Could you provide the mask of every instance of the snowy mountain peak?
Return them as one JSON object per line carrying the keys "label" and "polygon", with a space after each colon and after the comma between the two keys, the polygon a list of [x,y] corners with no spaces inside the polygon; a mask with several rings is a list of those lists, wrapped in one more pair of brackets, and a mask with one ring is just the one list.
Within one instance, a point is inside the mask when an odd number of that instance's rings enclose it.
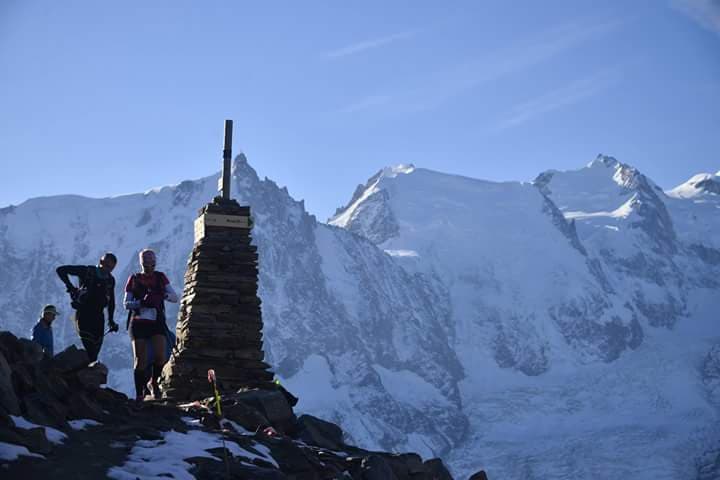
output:
{"label": "snowy mountain peak", "polygon": [[587,168],[599,168],[601,167],[606,168],[614,168],[621,163],[613,157],[601,154],[599,154],[594,160],[587,164]]}
{"label": "snowy mountain peak", "polygon": [[599,155],[596,159],[582,169],[559,172],[546,172],[538,176],[534,183],[543,194],[551,198],[566,218],[581,222],[578,226],[581,238],[585,236],[605,236],[607,232],[633,229],[643,237],[640,242],[652,244],[657,252],[672,253],[676,251],[676,233],[670,216],[664,201],[665,195],[660,187],[634,167],[620,162],[612,157]]}
{"label": "snowy mountain peak", "polygon": [[579,171],[590,171],[594,175],[601,177],[606,177],[608,169],[613,172],[611,178],[618,185],[624,188],[632,190],[646,185],[652,188],[653,184],[646,179],[636,168],[630,165],[619,162],[615,157],[599,154],[596,158]]}
{"label": "snowy mountain peak", "polygon": [[415,170],[415,166],[412,164],[400,164],[384,168],[382,172],[384,177],[388,177],[393,178],[401,174],[410,174]]}
{"label": "snowy mountain peak", "polygon": [[[337,209],[335,215],[328,220],[328,224],[342,228],[346,228],[352,232],[368,238],[378,245],[397,233],[398,227],[388,201],[388,192],[379,186],[384,178],[393,179],[400,174],[408,174],[414,172],[414,166],[400,165],[395,167],[387,167],[371,177],[365,185],[358,185],[348,205]],[[356,223],[355,219],[363,217],[364,221]]]}
{"label": "snowy mountain peak", "polygon": [[247,158],[243,152],[238,152],[240,153],[236,154],[232,161],[232,170],[242,170],[247,169],[251,170],[255,172],[248,162]]}
{"label": "snowy mountain peak", "polygon": [[575,211],[590,212],[597,211],[612,212],[636,193],[644,198],[657,200],[657,196],[663,192],[655,183],[640,172],[637,168],[619,161],[613,157],[599,154],[596,159],[580,169],[563,171],[549,170],[538,175],[533,183],[543,194],[552,196],[553,200],[562,212]]}
{"label": "snowy mountain peak", "polygon": [[[397,164],[399,165],[385,167],[374,175],[364,184],[358,184],[348,204],[342,207],[337,208],[334,216],[327,220],[329,224],[343,228],[348,227],[352,220],[358,216],[360,209],[373,211],[372,219],[381,223],[382,227],[375,225],[375,231],[379,230],[385,232],[379,236],[375,235],[374,241],[380,243],[393,235],[396,229],[392,220],[392,214],[385,202],[387,195],[382,189],[380,185],[383,179],[393,179],[401,175],[408,175],[417,170],[413,164]],[[355,233],[366,235],[366,231],[356,231]]]}
{"label": "snowy mountain peak", "polygon": [[684,183],[666,192],[667,195],[676,198],[692,198],[707,195],[720,195],[720,171],[715,174],[703,173],[695,175]]}

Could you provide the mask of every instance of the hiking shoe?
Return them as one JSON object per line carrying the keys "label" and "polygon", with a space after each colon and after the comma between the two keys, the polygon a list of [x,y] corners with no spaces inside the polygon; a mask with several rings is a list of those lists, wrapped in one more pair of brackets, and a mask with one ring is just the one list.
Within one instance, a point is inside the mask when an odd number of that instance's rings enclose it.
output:
{"label": "hiking shoe", "polygon": [[149,382],[147,385],[148,391],[149,389],[149,394],[153,399],[158,400],[162,398],[162,395],[158,384],[157,383]]}

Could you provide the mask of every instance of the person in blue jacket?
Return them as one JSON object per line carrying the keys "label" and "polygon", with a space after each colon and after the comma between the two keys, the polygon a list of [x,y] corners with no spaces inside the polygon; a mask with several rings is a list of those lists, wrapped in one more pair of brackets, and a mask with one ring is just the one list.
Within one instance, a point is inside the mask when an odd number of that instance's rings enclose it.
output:
{"label": "person in blue jacket", "polygon": [[54,355],[54,344],[53,339],[52,324],[58,314],[57,308],[53,305],[46,305],[42,311],[41,317],[33,328],[32,333],[31,340],[37,343],[42,347],[45,354],[51,357]]}

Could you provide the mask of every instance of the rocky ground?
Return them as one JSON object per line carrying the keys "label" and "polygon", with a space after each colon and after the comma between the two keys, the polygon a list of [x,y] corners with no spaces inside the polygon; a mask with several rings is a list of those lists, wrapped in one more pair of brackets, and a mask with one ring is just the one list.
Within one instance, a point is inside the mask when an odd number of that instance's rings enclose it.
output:
{"label": "rocky ground", "polygon": [[[222,395],[220,417],[213,397],[183,405],[161,400],[147,400],[139,405],[122,394],[105,387],[107,368],[99,363],[88,364],[86,352],[73,346],[50,359],[31,341],[17,338],[9,332],[0,332],[0,474],[1,478],[146,479],[152,478],[243,479],[288,479],[445,480],[453,479],[440,459],[422,460],[419,455],[367,451],[344,443],[342,430],[336,425],[308,415],[296,416],[292,408],[295,399],[280,386],[270,389],[251,389]],[[483,472],[477,472],[471,480],[487,478]]]}

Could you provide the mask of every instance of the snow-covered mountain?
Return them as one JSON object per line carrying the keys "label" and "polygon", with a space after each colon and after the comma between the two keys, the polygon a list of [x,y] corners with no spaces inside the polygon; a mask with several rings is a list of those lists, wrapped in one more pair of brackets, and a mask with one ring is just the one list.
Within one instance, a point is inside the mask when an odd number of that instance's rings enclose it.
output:
{"label": "snow-covered mountain", "polygon": [[396,259],[410,272],[420,272],[448,294],[451,319],[450,341],[466,374],[460,385],[463,410],[470,422],[470,436],[447,459],[459,473],[471,470],[473,459],[481,458],[489,473],[504,478],[693,478],[703,453],[720,445],[717,398],[711,399],[700,367],[720,339],[717,312],[720,284],[718,197],[707,177],[691,180],[694,196],[666,194],[641,172],[610,157],[600,156],[584,168],[569,172],[545,171],[532,183],[495,183],[449,175],[408,166],[383,170],[357,189],[348,205],[339,209],[329,223],[367,237]]}
{"label": "snow-covered mountain", "polygon": [[[285,385],[302,399],[297,409],[337,422],[363,447],[415,451],[427,456],[442,456],[460,478],[483,467],[491,478],[691,478],[720,452],[717,302],[720,294],[720,197],[714,190],[719,175],[698,177],[666,193],[635,169],[603,155],[579,171],[542,173],[533,183],[481,181],[403,165],[380,171],[357,190],[327,225],[319,222],[271,180],[260,180],[242,155],[233,164],[233,196],[254,209],[254,238],[259,250],[266,354]],[[127,276],[137,269],[136,252],[149,245],[158,251],[160,266],[179,287],[192,241],[192,224],[198,208],[215,196],[216,175],[140,194],[96,200],[70,196],[33,199],[0,212],[0,327],[26,335],[43,303],[53,302],[65,306],[64,318],[56,322],[57,349],[74,340],[67,302],[53,269],[60,263],[94,263],[105,249],[119,254],[118,295]],[[101,358],[112,367],[114,384],[129,391],[130,344],[124,335],[110,336]]]}
{"label": "snow-covered mountain", "polygon": [[[321,224],[305,211],[303,202],[297,202],[270,180],[260,180],[241,154],[233,164],[233,195],[240,203],[251,205],[255,226],[252,235],[260,253],[260,295],[262,299],[266,358],[287,387],[303,399],[300,408],[343,425],[356,443],[370,448],[417,451],[428,456],[447,452],[467,434],[467,420],[461,410],[458,385],[463,373],[447,339],[449,317],[444,303],[424,280],[407,273],[370,242],[338,228]],[[27,336],[44,303],[56,303],[65,313],[55,323],[56,351],[77,340],[65,291],[53,270],[61,263],[94,264],[104,251],[113,251],[120,258],[115,274],[119,299],[128,276],[139,269],[136,252],[147,246],[157,250],[159,264],[179,290],[193,239],[193,222],[199,208],[216,195],[217,175],[135,195],[93,200],[76,196],[37,198],[0,211],[0,327]],[[112,384],[128,393],[132,388],[130,343],[126,336],[109,334],[100,358],[111,367]],[[176,318],[177,307],[169,303],[169,318]],[[125,324],[122,306],[115,317]]]}

